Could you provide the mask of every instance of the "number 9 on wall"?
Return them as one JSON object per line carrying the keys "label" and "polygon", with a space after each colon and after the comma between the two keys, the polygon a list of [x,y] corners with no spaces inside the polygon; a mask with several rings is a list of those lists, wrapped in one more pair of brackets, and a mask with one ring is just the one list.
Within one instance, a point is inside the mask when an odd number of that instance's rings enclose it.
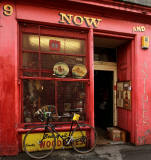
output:
{"label": "number 9 on wall", "polygon": [[7,4],[6,3],[3,7],[3,14],[6,16],[11,16],[13,13],[13,7],[11,5]]}

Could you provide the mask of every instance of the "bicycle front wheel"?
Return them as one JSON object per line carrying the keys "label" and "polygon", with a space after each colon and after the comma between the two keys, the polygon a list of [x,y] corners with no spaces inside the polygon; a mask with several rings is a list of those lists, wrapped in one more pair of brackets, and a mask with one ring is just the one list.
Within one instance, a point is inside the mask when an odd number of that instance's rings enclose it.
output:
{"label": "bicycle front wheel", "polygon": [[72,140],[72,145],[75,150],[80,153],[87,153],[91,151],[95,148],[96,144],[96,135],[97,137],[95,129],[90,125],[86,124],[78,124],[78,125],[74,130],[72,136],[73,142]]}
{"label": "bicycle front wheel", "polygon": [[[23,144],[24,151],[32,158],[39,159],[45,158],[51,154],[55,147],[56,143],[56,139],[54,134],[50,129],[43,127],[35,127],[37,128],[33,128],[26,133],[24,137]],[[42,130],[42,132],[38,133],[37,134],[37,130]]]}

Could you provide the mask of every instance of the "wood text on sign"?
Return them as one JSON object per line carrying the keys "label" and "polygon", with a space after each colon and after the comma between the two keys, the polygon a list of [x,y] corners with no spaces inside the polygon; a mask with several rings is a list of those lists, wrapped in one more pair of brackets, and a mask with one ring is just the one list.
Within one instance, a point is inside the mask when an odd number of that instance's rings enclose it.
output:
{"label": "wood text on sign", "polygon": [[59,23],[64,23],[71,24],[73,23],[75,25],[80,26],[84,23],[89,27],[93,26],[93,27],[97,28],[102,20],[102,19],[95,18],[89,17],[84,16],[84,17],[77,15],[74,16],[74,15],[62,13],[59,13],[60,17],[60,19]]}

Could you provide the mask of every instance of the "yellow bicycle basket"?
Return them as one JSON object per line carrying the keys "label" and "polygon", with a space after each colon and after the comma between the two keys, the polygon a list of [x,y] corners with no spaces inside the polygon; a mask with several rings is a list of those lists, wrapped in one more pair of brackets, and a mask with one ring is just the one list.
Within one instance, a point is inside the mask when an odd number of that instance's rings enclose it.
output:
{"label": "yellow bicycle basket", "polygon": [[74,112],[73,121],[78,121],[80,117],[80,115],[75,113]]}

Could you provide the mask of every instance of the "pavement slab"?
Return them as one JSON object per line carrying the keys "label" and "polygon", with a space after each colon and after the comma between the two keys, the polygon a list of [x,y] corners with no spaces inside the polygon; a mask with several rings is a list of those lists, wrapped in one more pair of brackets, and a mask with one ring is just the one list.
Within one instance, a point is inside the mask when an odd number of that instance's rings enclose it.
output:
{"label": "pavement slab", "polygon": [[[136,146],[129,144],[119,144],[117,145],[113,144],[111,145],[98,145],[95,149],[95,150],[89,153],[85,154],[80,154],[73,150],[57,150],[53,152],[50,156],[44,159],[45,160],[151,160],[151,145]],[[0,157],[0,160],[32,160],[28,155],[23,152],[21,153],[20,153],[16,156],[6,156]]]}

